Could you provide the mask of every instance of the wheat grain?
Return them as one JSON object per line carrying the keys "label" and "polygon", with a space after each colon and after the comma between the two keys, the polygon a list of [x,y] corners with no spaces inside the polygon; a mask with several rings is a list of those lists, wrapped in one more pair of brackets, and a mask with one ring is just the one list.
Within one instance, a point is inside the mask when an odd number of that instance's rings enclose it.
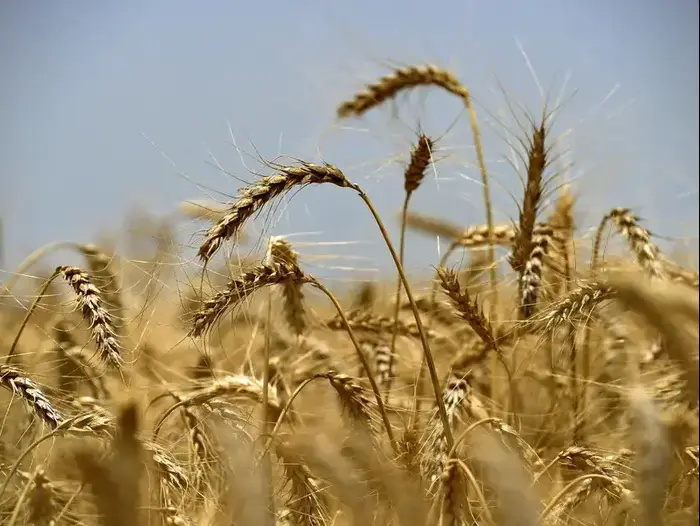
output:
{"label": "wheat grain", "polygon": [[111,317],[104,307],[100,298],[98,289],[91,283],[89,275],[83,270],[77,267],[60,266],[55,271],[61,274],[73,290],[75,294],[84,319],[89,323],[91,331],[101,358],[118,369],[122,367],[122,361],[115,331],[113,326]]}
{"label": "wheat grain", "polygon": [[237,200],[232,203],[227,212],[218,222],[209,229],[199,249],[198,255],[201,259],[206,260],[210,259],[225,240],[235,237],[247,220],[273,200],[289,192],[292,188],[314,184],[331,184],[341,187],[351,187],[351,184],[337,167],[329,164],[320,165],[309,163],[302,163],[296,166],[271,165],[280,172],[278,174],[263,177],[239,191]]}

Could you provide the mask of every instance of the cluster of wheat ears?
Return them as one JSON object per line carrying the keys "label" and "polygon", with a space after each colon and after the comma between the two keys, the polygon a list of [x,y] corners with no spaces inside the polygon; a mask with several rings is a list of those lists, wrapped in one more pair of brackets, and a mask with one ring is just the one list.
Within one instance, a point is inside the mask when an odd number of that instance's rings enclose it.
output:
{"label": "cluster of wheat ears", "polygon": [[[452,73],[430,65],[397,69],[337,107],[338,118],[359,117],[405,90],[421,86],[442,90],[461,99],[468,115],[483,185],[487,224],[463,227],[408,211],[410,199],[421,185],[440,141],[422,134],[407,158],[400,243],[395,247],[368,194],[334,165],[298,162],[287,165],[265,161],[269,172],[243,188],[225,209],[188,209],[211,223],[197,250],[203,264],[189,293],[176,290],[172,276],[156,272],[174,265],[164,244],[150,261],[132,262],[152,279],[140,292],[123,259],[94,245],[58,243],[32,254],[4,284],[0,321],[4,358],[0,370],[3,420],[0,429],[0,522],[5,525],[323,525],[651,525],[698,524],[698,274],[663,256],[638,217],[626,208],[613,208],[602,219],[587,257],[574,223],[574,199],[568,189],[559,187],[548,218],[541,211],[551,195],[549,113],[532,122],[522,138],[525,185],[517,222],[493,224],[488,176],[471,94]],[[372,282],[338,296],[303,266],[298,249],[285,238],[270,237],[263,254],[239,261],[227,249],[240,243],[246,223],[291,191],[326,183],[360,198],[376,223],[396,268],[398,280],[388,288]],[[434,234],[452,242],[426,286],[410,283],[402,266],[407,228]],[[19,299],[18,284],[39,259],[57,248],[76,250],[86,265],[57,267],[26,302]],[[617,233],[637,261],[603,254],[606,240]],[[496,250],[507,250],[511,287],[497,273]],[[467,265],[450,267],[451,255],[471,255]]]}

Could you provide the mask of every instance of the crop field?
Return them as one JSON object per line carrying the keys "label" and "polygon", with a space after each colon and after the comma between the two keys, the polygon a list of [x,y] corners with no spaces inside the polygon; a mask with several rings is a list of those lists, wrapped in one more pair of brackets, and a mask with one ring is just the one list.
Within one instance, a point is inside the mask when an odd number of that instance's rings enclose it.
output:
{"label": "crop field", "polygon": [[[418,132],[404,156],[405,176],[395,189],[405,203],[398,216],[380,217],[369,191],[334,164],[261,159],[264,168],[241,187],[225,208],[202,202],[183,203],[181,213],[205,227],[196,239],[196,263],[184,263],[168,223],[143,225],[141,258],[123,257],[104,243],[57,242],[34,252],[0,284],[0,408],[0,523],[7,525],[435,526],[665,526],[698,524],[698,272],[660,250],[652,228],[623,202],[603,215],[593,236],[583,236],[576,222],[576,183],[562,184],[553,163],[552,108],[523,117],[515,133],[522,185],[516,216],[509,223],[493,223],[491,184],[481,142],[480,119],[467,86],[451,72],[430,64],[397,68],[337,104],[338,120],[357,120],[415,90],[458,99],[464,108],[481,185],[485,214],[482,224],[462,225],[412,210],[411,197],[420,190],[440,152],[440,137]],[[319,184],[330,188],[371,218],[395,266],[389,278],[341,287],[314,274],[294,236],[252,236],[249,224],[271,212],[280,201]],[[418,276],[407,277],[403,263],[412,248],[407,231],[447,240],[449,248]],[[59,249],[81,264],[46,266]]]}

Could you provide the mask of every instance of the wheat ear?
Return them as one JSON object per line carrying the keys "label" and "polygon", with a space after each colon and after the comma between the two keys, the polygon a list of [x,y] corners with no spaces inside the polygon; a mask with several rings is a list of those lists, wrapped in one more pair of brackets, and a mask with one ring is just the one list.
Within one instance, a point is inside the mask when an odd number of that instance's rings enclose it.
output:
{"label": "wheat ear", "polygon": [[452,269],[438,268],[437,273],[443,290],[450,300],[453,306],[461,318],[467,322],[472,329],[487,347],[494,352],[497,359],[505,371],[508,379],[509,389],[511,393],[510,400],[510,410],[515,412],[515,397],[513,393],[514,386],[511,372],[500,350],[490,321],[476,302],[472,300],[467,289],[462,290],[458,281],[457,275]]}
{"label": "wheat ear", "polygon": [[115,268],[115,256],[107,254],[104,250],[93,244],[78,245],[78,247],[87,260],[90,276],[101,294],[112,318],[114,326],[120,330],[124,324],[125,307],[121,297],[119,276]]}
{"label": "wheat ear", "polygon": [[612,221],[621,235],[627,240],[641,267],[654,277],[665,277],[659,258],[659,249],[651,240],[651,233],[639,224],[640,218],[632,214],[628,208],[614,208],[607,214],[603,218],[596,234],[594,245],[591,265],[595,269],[599,254],[603,231],[607,222]]}
{"label": "wheat ear", "polygon": [[62,415],[58,410],[54,408],[52,403],[40,388],[24,373],[20,370],[14,367],[5,365],[0,365],[0,385],[17,395],[31,408],[32,412],[36,415],[52,429],[56,429],[63,419]]}
{"label": "wheat ear", "polygon": [[[304,297],[302,289],[303,282],[297,280],[291,279],[284,281],[281,285],[284,298],[284,309],[285,319],[295,335],[300,336],[305,333],[308,327],[308,316],[304,304]],[[268,255],[269,261],[277,263],[289,265],[295,267],[299,267],[299,260],[298,253],[294,250],[289,242],[279,237],[274,237],[269,240]]]}
{"label": "wheat ear", "polygon": [[[406,220],[411,196],[418,189],[433,158],[433,140],[425,135],[420,135],[418,141],[411,154],[410,161],[404,173],[404,201],[402,209],[402,217],[399,248],[399,261],[404,265],[405,249]],[[401,299],[402,282],[398,276],[396,288],[396,301],[394,313],[394,325],[390,347],[388,370],[393,369],[393,361],[396,350]],[[389,377],[386,387],[388,401],[391,384],[391,377]]]}
{"label": "wheat ear", "polygon": [[288,193],[292,188],[313,184],[323,184],[327,183],[342,187],[351,187],[350,183],[339,169],[329,164],[320,165],[309,163],[302,163],[296,166],[286,166],[268,163],[280,173],[264,177],[240,190],[236,200],[229,208],[224,216],[208,230],[198,252],[199,257],[204,260],[210,259],[225,240],[235,236],[247,220],[276,198]]}
{"label": "wheat ear", "polygon": [[89,323],[91,331],[101,358],[118,369],[122,368],[122,361],[115,331],[113,326],[111,317],[103,305],[97,287],[91,283],[88,273],[78,267],[60,266],[55,271],[63,276],[75,293],[78,305],[81,310],[84,319]]}
{"label": "wheat ear", "polygon": [[542,281],[542,272],[544,265],[544,258],[548,253],[554,231],[549,227],[545,225],[539,225],[534,231],[529,244],[530,251],[528,257],[520,270],[519,284],[520,296],[520,318],[525,320],[531,317],[534,313]]}
{"label": "wheat ear", "polygon": [[[303,163],[299,166],[289,167],[267,162],[268,165],[278,170],[279,174],[266,178],[255,184],[246,187],[232,206],[228,215],[210,230],[200,248],[198,256],[207,262],[224,240],[234,235],[244,222],[271,200],[296,186],[314,183],[332,183],[338,186],[353,189],[364,203],[371,214],[385,242],[401,280],[412,309],[430,376],[434,394],[443,421],[447,424],[447,416],[441,402],[439,382],[434,360],[413,294],[399,257],[392,243],[384,223],[368,195],[356,184],[351,183],[339,169],[329,164],[322,166]],[[313,285],[326,294],[343,317],[342,309],[329,290],[316,281]],[[355,339],[353,343],[357,352],[362,356],[363,365],[370,375],[374,391],[376,386],[365,358]],[[220,312],[215,303],[209,314]],[[226,307],[227,301],[225,295],[218,298]],[[348,324],[344,321],[350,336],[351,330]],[[234,289],[230,295],[237,296]],[[495,288],[495,273],[492,282]],[[200,321],[208,319],[206,314]],[[451,433],[447,440],[452,441]],[[378,404],[383,410],[383,403]]]}
{"label": "wheat ear", "polygon": [[350,338],[370,382],[392,446],[396,447],[392,429],[386,413],[379,388],[375,381],[371,366],[353,332],[340,304],[330,290],[314,277],[306,274],[297,266],[288,263],[270,263],[259,266],[244,274],[242,278],[236,278],[229,283],[225,291],[216,294],[214,298],[205,302],[203,309],[196,314],[191,334],[198,337],[215,322],[229,308],[238,304],[243,298],[261,288],[267,286],[293,280],[299,283],[308,283],[325,294],[333,304]]}

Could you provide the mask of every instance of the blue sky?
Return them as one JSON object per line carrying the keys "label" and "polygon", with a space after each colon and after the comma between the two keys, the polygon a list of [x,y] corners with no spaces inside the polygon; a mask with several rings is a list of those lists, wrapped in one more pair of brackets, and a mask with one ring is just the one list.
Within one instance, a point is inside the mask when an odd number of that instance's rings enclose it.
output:
{"label": "blue sky", "polygon": [[[158,215],[172,214],[181,200],[211,197],[224,201],[250,176],[243,163],[255,168],[253,145],[268,159],[280,154],[334,163],[367,189],[396,234],[396,215],[402,199],[402,164],[419,124],[429,135],[444,135],[436,171],[414,197],[413,209],[450,218],[466,225],[483,222],[483,206],[468,121],[459,104],[445,94],[419,92],[400,100],[397,117],[389,105],[359,120],[336,123],[334,108],[366,82],[386,72],[386,64],[435,63],[453,69],[474,95],[482,125],[498,221],[507,221],[518,212],[512,197],[522,195],[516,171],[507,164],[509,131],[516,131],[506,100],[538,114],[543,99],[520,48],[524,49],[550,101],[563,100],[554,128],[576,191],[581,194],[578,222],[584,234],[611,206],[632,206],[661,236],[698,238],[698,3],[690,0],[541,1],[331,2],[316,0],[251,2],[162,0],[114,2],[7,0],[0,7],[0,209],[5,253],[0,268],[9,271],[36,247],[57,240],[89,241],[105,231],[120,231],[127,215],[139,205]],[[357,241],[358,245],[309,247],[307,252],[365,257],[312,260],[317,272],[330,265],[386,269],[389,262],[375,229],[357,197],[337,188],[309,188],[298,194],[272,218],[268,234],[301,233],[295,241]],[[437,248],[434,240],[411,236],[410,269],[416,272],[437,261]],[[182,244],[195,243],[202,225],[180,220],[176,225]],[[231,131],[244,157],[231,145]]]}

